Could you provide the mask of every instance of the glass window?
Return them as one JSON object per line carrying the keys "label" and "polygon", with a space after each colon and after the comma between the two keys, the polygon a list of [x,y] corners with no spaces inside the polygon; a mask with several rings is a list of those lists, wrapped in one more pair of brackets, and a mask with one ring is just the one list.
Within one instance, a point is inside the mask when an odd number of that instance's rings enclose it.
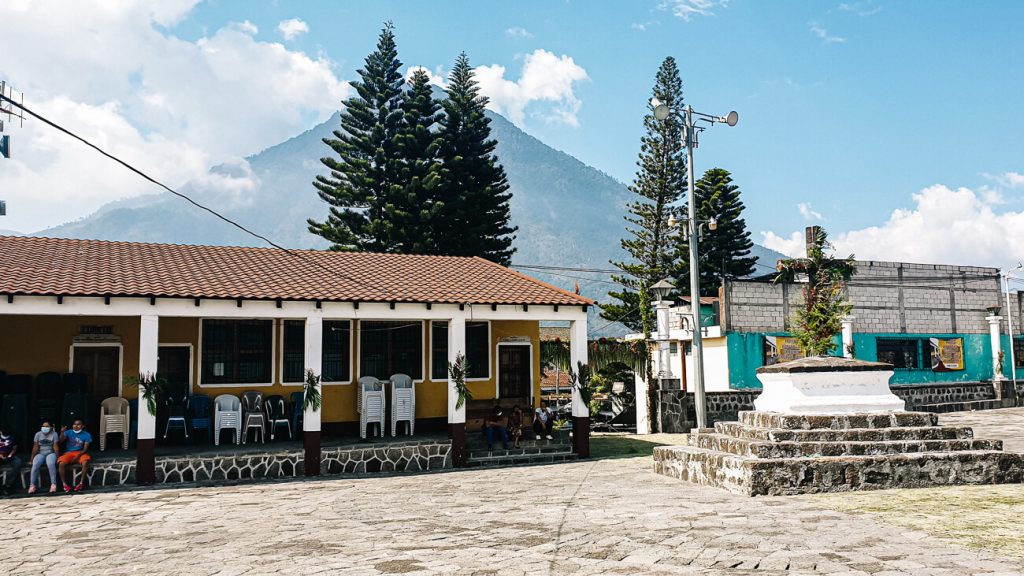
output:
{"label": "glass window", "polygon": [[272,382],[273,320],[236,320],[204,319],[202,337],[202,379],[204,384],[252,384]]}
{"label": "glass window", "polygon": [[1024,366],[1024,337],[1015,337],[1013,340],[1014,354],[1015,360],[1018,367]]}
{"label": "glass window", "polygon": [[404,373],[416,380],[423,379],[423,326],[421,321],[361,321],[359,326],[360,334],[360,375],[386,379],[397,373]]}
{"label": "glass window", "polygon": [[[485,320],[478,322],[466,322],[466,360],[468,367],[467,378],[476,379],[485,379],[490,377],[490,351],[491,347],[489,325]],[[436,380],[444,380],[448,378],[447,372],[448,354],[448,322],[433,322],[431,340],[431,379]]]}
{"label": "glass window", "polygon": [[351,322],[347,320],[325,320],[323,324],[322,347],[322,380],[326,382],[351,382],[350,368],[351,364]]}
{"label": "glass window", "polygon": [[301,320],[283,320],[283,355],[282,382],[289,383],[304,382],[305,352],[305,345],[304,341],[305,331],[305,322]]}
{"label": "glass window", "polygon": [[906,370],[914,370],[931,369],[932,365],[931,358],[931,347],[928,339],[918,338],[878,338],[876,341],[878,361],[892,364],[895,369]]}

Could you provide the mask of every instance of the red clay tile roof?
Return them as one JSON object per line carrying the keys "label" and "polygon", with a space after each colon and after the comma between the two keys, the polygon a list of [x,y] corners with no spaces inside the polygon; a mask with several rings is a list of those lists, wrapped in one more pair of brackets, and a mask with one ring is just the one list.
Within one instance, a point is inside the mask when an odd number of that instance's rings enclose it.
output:
{"label": "red clay tile roof", "polygon": [[108,241],[0,236],[0,294],[30,295],[143,296],[201,298],[495,304],[591,305],[595,302],[481,258],[294,250],[291,254],[279,249],[120,242]]}

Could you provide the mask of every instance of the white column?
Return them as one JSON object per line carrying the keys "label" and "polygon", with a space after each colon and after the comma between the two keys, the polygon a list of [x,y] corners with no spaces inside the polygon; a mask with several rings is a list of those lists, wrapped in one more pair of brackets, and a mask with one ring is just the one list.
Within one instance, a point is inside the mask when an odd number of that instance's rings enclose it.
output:
{"label": "white column", "polygon": [[847,358],[854,358],[853,327],[855,316],[845,316],[842,320],[842,348],[843,356]]}
{"label": "white column", "polygon": [[[322,348],[323,318],[321,309],[305,318],[305,348],[304,357],[306,370],[311,370],[318,375],[322,375]],[[318,384],[321,394],[321,410],[314,410],[311,405],[303,413],[303,431],[317,432],[321,430],[321,415],[324,401],[322,384]]]}
{"label": "white column", "polygon": [[[466,322],[465,317],[455,317],[448,320],[448,362],[453,365],[456,361],[456,356],[460,354],[465,355],[465,336]],[[458,400],[458,392],[455,387],[454,381],[448,378],[448,424],[464,424],[466,420],[466,405],[464,404],[460,407],[456,407]]]}
{"label": "white column", "polygon": [[647,398],[648,390],[646,380],[638,375],[634,375],[635,396],[636,400],[635,403],[636,407],[637,425],[636,434],[650,434],[651,432],[647,409]]}
{"label": "white column", "polygon": [[993,368],[993,379],[997,381],[1005,378],[1002,372],[1002,364],[1000,357],[1002,355],[1001,348],[1001,326],[1002,316],[993,315],[985,318],[989,322],[991,341]]}
{"label": "white column", "polygon": [[[570,321],[570,362],[571,368],[575,373],[578,369],[578,363],[588,364],[587,322],[585,314],[579,319]],[[572,394],[572,415],[575,417],[589,417],[589,406],[585,405],[577,390],[574,388]]]}
{"label": "white column", "polygon": [[[655,306],[656,312],[657,333],[658,349],[658,377],[659,381],[674,378],[672,371],[671,363],[669,337],[670,323],[670,301],[659,300],[651,303]],[[659,386],[665,386],[660,381]]]}
{"label": "white column", "polygon": [[[159,317],[155,315],[145,315],[140,317],[139,362],[139,375],[155,375],[158,366],[159,332]],[[156,439],[156,414],[150,414],[145,401],[141,397],[140,389],[137,438],[144,440]]]}

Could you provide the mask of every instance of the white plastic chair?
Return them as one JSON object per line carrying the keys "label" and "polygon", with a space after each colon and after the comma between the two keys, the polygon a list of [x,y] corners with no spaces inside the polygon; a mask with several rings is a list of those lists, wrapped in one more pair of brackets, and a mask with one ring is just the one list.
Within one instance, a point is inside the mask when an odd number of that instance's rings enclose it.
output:
{"label": "white plastic chair", "polygon": [[235,441],[236,445],[240,444],[241,436],[242,418],[241,403],[238,397],[227,394],[216,396],[215,403],[214,435],[215,445],[219,446],[220,440],[220,432],[224,429],[233,429],[235,434]]}
{"label": "white plastic chair", "polygon": [[130,413],[129,401],[120,397],[111,397],[106,399],[101,403],[100,422],[100,450],[105,451],[107,434],[118,433],[122,434],[122,449],[127,450],[129,446]]}
{"label": "white plastic chair", "polygon": [[405,374],[395,374],[390,378],[391,392],[391,412],[392,436],[397,436],[397,425],[399,421],[408,421],[408,428],[410,437],[414,434],[415,410],[415,386],[411,377]]}
{"label": "white plastic chair", "polygon": [[357,404],[360,414],[360,438],[365,440],[367,432],[367,426],[372,423],[378,424],[379,437],[384,437],[385,407],[385,395],[383,383],[373,377],[366,376],[359,378],[357,397]]}

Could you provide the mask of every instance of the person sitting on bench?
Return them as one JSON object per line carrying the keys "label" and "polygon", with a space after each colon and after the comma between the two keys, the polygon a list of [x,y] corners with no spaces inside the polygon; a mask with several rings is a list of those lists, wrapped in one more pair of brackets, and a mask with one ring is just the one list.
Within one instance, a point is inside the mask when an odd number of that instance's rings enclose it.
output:
{"label": "person sitting on bench", "polygon": [[492,450],[494,437],[495,433],[501,434],[500,435],[504,449],[509,449],[509,439],[503,412],[499,405],[495,405],[491,412],[484,421],[484,429],[488,450]]}
{"label": "person sitting on bench", "polygon": [[548,402],[542,400],[539,407],[535,410],[535,417],[533,423],[533,430],[536,435],[536,439],[539,440],[544,436],[549,440],[553,438],[552,433],[554,422],[554,416],[549,407]]}
{"label": "person sitting on bench", "polygon": [[59,455],[59,435],[54,431],[50,421],[43,421],[39,431],[34,435],[33,446],[30,456],[31,463],[29,494],[35,493],[39,487],[40,470],[45,463],[47,467],[51,483],[49,493],[57,493],[57,470],[56,461]]}
{"label": "person sitting on bench", "polygon": [[23,462],[17,455],[18,443],[15,437],[6,429],[0,426],[0,467],[10,467],[5,482],[0,490],[4,496],[9,494],[14,485],[15,480],[20,476]]}
{"label": "person sitting on bench", "polygon": [[84,482],[88,475],[89,464],[91,460],[88,450],[92,439],[91,435],[85,430],[83,421],[79,419],[74,421],[71,431],[62,426],[61,442],[65,444],[64,452],[57,459],[60,475],[65,493],[72,490],[68,480],[67,469],[77,463],[82,466],[82,472],[81,481],[74,487],[74,491],[82,491],[84,487]]}
{"label": "person sitting on bench", "polygon": [[520,448],[520,442],[523,432],[524,426],[524,413],[518,404],[513,406],[508,419],[508,433],[513,442],[513,447],[517,449]]}

